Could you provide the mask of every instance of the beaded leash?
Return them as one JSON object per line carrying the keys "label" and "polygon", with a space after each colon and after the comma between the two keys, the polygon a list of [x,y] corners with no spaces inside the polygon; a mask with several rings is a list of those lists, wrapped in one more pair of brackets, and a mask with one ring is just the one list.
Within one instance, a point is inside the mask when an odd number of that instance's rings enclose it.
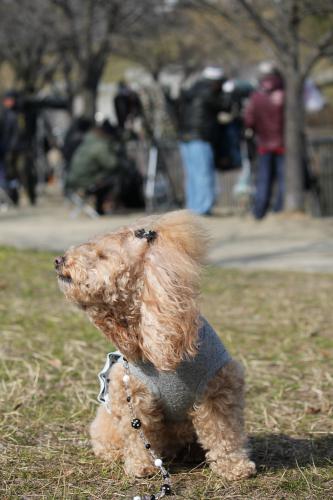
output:
{"label": "beaded leash", "polygon": [[162,498],[167,495],[172,495],[170,475],[163,465],[162,459],[158,458],[154,451],[151,449],[151,445],[147,440],[141,428],[141,423],[140,419],[136,418],[132,401],[131,393],[129,387],[130,374],[129,365],[127,359],[123,358],[123,365],[126,373],[123,377],[123,381],[124,381],[127,399],[132,419],[131,422],[131,426],[139,432],[139,436],[152,459],[155,466],[159,469],[164,481],[161,487],[160,492],[155,495],[145,496],[144,497],[138,496],[133,497],[133,500],[157,500]]}
{"label": "beaded leash", "polygon": [[[130,371],[128,361],[123,356],[123,365],[126,373],[123,378],[129,407],[132,419],[131,424],[134,429],[138,430],[140,438],[151,457],[155,466],[160,469],[164,482],[161,487],[160,492],[155,495],[143,496],[145,497],[135,496],[132,500],[157,500],[162,498],[167,495],[171,495],[172,493],[170,482],[170,475],[163,465],[162,459],[158,458],[154,451],[151,449],[151,445],[147,440],[141,428],[141,423],[140,419],[136,418],[132,402],[131,394],[129,389]],[[149,244],[157,238],[157,231],[147,230],[143,228],[135,231],[135,236],[141,239],[145,238]]]}

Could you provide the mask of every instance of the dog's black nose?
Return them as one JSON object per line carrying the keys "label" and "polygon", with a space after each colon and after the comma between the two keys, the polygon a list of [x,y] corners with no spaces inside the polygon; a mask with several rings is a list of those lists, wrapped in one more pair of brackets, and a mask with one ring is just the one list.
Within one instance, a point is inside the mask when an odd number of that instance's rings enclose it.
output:
{"label": "dog's black nose", "polygon": [[62,256],[59,256],[55,258],[54,263],[55,269],[57,270],[64,264],[65,260],[66,259]]}

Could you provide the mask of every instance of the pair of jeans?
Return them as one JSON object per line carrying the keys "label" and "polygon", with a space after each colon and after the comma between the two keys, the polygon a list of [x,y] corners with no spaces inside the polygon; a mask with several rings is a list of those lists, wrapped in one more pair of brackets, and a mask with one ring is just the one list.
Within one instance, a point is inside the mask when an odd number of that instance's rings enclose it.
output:
{"label": "pair of jeans", "polygon": [[202,140],[192,140],[192,141],[180,143],[180,149],[182,161],[185,172],[185,185],[186,207],[193,212],[202,215],[211,213],[215,200],[215,169],[213,149],[210,143]]}
{"label": "pair of jeans", "polygon": [[253,210],[254,215],[256,219],[260,219],[264,217],[270,205],[273,191],[273,186],[276,180],[276,185],[275,198],[272,204],[272,209],[275,213],[281,211],[283,207],[285,187],[284,164],[284,155],[268,152],[269,153],[259,154],[258,159],[258,166],[256,180],[256,191]]}

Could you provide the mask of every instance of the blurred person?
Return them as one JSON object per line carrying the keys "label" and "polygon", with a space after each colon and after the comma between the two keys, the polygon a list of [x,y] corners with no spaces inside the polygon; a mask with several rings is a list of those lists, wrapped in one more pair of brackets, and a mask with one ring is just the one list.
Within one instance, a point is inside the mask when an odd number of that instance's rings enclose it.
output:
{"label": "blurred person", "polygon": [[118,124],[119,129],[123,133],[127,130],[131,136],[128,138],[136,138],[136,134],[134,130],[133,125],[134,120],[142,114],[142,104],[138,93],[133,90],[124,80],[118,82],[117,92],[114,98],[114,106]]}
{"label": "blurred person", "polygon": [[65,186],[67,193],[78,191],[95,197],[95,209],[101,216],[108,211],[120,208],[121,206],[131,208],[140,208],[144,207],[143,188],[143,178],[133,162],[128,158],[117,129],[106,119],[102,124],[96,126],[86,133],[82,142],[75,151],[71,160]]}
{"label": "blurred person", "polygon": [[225,101],[229,103],[228,109],[219,115],[219,123],[217,127],[217,132],[214,147],[216,167],[218,170],[225,171],[241,168],[242,164],[243,122],[243,118],[242,114],[244,106],[244,101],[249,97],[250,93],[254,90],[252,85],[247,80],[229,79],[222,84],[222,91],[225,97]]}
{"label": "blurred person", "polygon": [[85,137],[72,156],[66,181],[66,191],[81,191],[85,193],[89,193],[95,195],[95,207],[97,212],[101,215],[105,214],[104,204],[111,190],[117,189],[119,163],[117,149],[116,129],[107,119],[100,125],[96,126],[86,133]]}
{"label": "blurred person", "polygon": [[19,177],[17,163],[18,165],[18,157],[20,134],[20,126],[17,106],[18,96],[17,91],[11,90],[5,93],[2,100],[2,107],[0,117],[0,177],[1,187],[5,190],[12,201],[16,206],[19,201]]}
{"label": "blurred person", "polygon": [[37,201],[37,185],[38,179],[37,170],[38,148],[37,139],[39,108],[39,104],[32,89],[25,94],[19,96],[19,106],[20,120],[22,123],[20,138],[20,149],[21,175],[22,182],[26,191],[30,204],[35,205]]}
{"label": "blurred person", "polygon": [[317,113],[325,107],[326,101],[324,96],[316,84],[313,80],[309,78],[305,80],[303,90],[303,97],[304,101],[305,111],[309,113]]}
{"label": "blurred person", "polygon": [[67,175],[72,157],[76,150],[82,142],[86,133],[92,128],[93,122],[88,118],[83,116],[75,118],[69,127],[66,133],[61,151],[65,162],[65,176]]}
{"label": "blurred person", "polygon": [[225,109],[225,104],[221,90],[222,83],[225,79],[223,70],[217,67],[209,66],[202,73],[201,78],[188,89],[182,91],[179,101],[178,112],[178,119],[180,138],[180,150],[185,173],[185,186],[186,208],[200,215],[210,215],[215,202],[216,195],[215,176],[215,166],[213,146],[216,136],[218,121],[218,114]]}
{"label": "blurred person", "polygon": [[20,134],[20,169],[21,179],[31,205],[35,205],[37,201],[37,190],[38,182],[44,183],[50,179],[52,175],[47,160],[47,153],[49,149],[56,146],[56,142],[50,122],[45,111],[53,109],[67,109],[68,105],[67,100],[59,96],[45,96],[37,95],[33,89],[27,89],[26,94],[20,94],[18,102],[18,108],[20,120],[22,124]]}
{"label": "blurred person", "polygon": [[[273,64],[264,62],[259,67],[259,88],[251,95],[244,112],[244,120],[246,128],[253,131],[256,141],[258,159],[257,157],[256,187],[253,210],[254,217],[261,220],[266,214],[272,201],[272,211],[278,212],[283,210],[285,187],[284,156],[285,151],[284,142],[284,116],[285,100],[284,83],[281,74]],[[271,200],[275,181],[276,183],[275,199]]]}
{"label": "blurred person", "polygon": [[44,111],[48,109],[67,109],[68,105],[67,100],[60,97],[34,95],[32,90],[26,94],[10,91],[5,94],[2,105],[2,110],[0,122],[1,155],[5,155],[5,165],[8,194],[17,206],[19,202],[19,185],[24,185],[30,204],[35,205],[37,198],[37,184],[39,180],[46,182],[51,174],[47,164],[47,152],[56,145],[50,123]]}

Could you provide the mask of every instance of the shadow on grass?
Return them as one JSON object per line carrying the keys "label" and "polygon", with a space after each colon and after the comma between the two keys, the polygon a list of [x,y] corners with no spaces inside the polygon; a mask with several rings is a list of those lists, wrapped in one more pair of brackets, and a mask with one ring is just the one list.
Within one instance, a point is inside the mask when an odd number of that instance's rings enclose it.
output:
{"label": "shadow on grass", "polygon": [[[295,438],[282,434],[266,434],[268,435],[254,436],[250,437],[251,458],[256,464],[259,472],[276,471],[282,469],[296,469],[309,466],[324,467],[329,465],[329,461],[333,463],[333,434],[323,434],[319,437],[305,438]],[[173,473],[184,472],[189,469],[202,469],[205,465],[205,457],[202,449],[197,443],[193,443],[181,451],[174,461],[170,465]]]}
{"label": "shadow on grass", "polygon": [[250,437],[250,444],[252,451],[252,458],[256,463],[259,471],[264,470],[292,469],[300,467],[312,466],[314,465],[318,467],[328,465],[329,461],[333,461],[333,434],[322,434],[318,437],[304,438],[295,438],[282,434],[267,434],[269,435],[254,436]]}

